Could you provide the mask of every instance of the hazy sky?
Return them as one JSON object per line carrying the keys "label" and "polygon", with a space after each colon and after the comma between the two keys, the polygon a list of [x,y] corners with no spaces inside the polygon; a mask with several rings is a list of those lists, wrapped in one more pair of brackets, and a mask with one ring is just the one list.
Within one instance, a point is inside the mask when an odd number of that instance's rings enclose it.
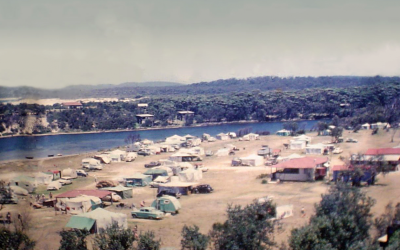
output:
{"label": "hazy sky", "polygon": [[57,88],[69,85],[82,84],[120,83],[131,81],[172,81],[188,83],[236,77],[241,78],[266,75],[285,76],[351,75],[400,75],[400,1],[346,0],[329,1],[325,0],[278,0],[274,1],[202,0],[129,0],[125,1],[83,0],[0,0],[0,86],[18,86],[22,85],[51,88]]}

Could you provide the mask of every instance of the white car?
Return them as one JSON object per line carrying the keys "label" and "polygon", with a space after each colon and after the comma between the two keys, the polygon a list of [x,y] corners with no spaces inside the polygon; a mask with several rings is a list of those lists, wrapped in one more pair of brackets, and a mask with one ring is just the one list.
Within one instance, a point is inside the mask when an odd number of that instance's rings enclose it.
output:
{"label": "white car", "polygon": [[340,148],[336,148],[333,150],[333,154],[339,154],[343,152],[344,151]]}
{"label": "white car", "polygon": [[63,186],[66,185],[72,184],[72,181],[68,179],[62,179],[62,178],[57,181],[60,182]]}

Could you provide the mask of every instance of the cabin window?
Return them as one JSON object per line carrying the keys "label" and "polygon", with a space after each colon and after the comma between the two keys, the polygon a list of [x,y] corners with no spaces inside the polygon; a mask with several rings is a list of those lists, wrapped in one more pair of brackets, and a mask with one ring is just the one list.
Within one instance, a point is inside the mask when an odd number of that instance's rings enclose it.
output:
{"label": "cabin window", "polygon": [[284,169],[283,173],[288,174],[299,174],[299,169],[295,168],[287,168],[285,169]]}

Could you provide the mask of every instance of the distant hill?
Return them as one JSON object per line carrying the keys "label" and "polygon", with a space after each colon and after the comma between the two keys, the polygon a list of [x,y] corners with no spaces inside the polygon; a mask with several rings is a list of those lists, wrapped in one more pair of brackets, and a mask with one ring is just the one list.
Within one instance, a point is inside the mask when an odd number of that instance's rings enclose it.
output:
{"label": "distant hill", "polygon": [[74,99],[96,97],[110,97],[117,98],[146,96],[185,95],[205,95],[224,94],[237,92],[260,91],[277,91],[300,90],[314,88],[343,88],[361,86],[368,86],[373,84],[400,83],[400,77],[383,77],[379,76],[371,77],[347,76],[302,77],[283,77],[266,76],[264,77],[255,77],[243,79],[224,79],[208,82],[204,82],[189,84],[182,84],[170,82],[147,82],[141,83],[129,82],[116,85],[109,84],[97,85],[75,85],[56,90],[50,90],[27,87],[18,87],[14,88],[4,87],[0,87],[0,98],[19,97],[51,98]]}

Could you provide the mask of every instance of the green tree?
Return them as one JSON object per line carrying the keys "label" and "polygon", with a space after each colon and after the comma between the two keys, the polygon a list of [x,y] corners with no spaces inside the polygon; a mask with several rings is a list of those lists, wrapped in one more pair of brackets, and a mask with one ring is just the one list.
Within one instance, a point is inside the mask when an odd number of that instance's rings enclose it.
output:
{"label": "green tree", "polygon": [[94,241],[94,245],[95,249],[104,250],[112,249],[119,250],[125,250],[133,248],[133,242],[136,240],[133,231],[129,229],[125,229],[119,226],[118,223],[114,223],[105,229],[95,236]]}
{"label": "green tree", "polygon": [[86,238],[89,234],[89,231],[85,229],[84,230],[80,230],[76,229],[77,230],[68,230],[70,231],[63,230],[59,233],[61,237],[60,246],[59,250],[87,250]]}
{"label": "green tree", "polygon": [[293,135],[298,129],[298,127],[299,127],[297,122],[288,122],[283,124],[283,128],[292,132]]}
{"label": "green tree", "polygon": [[24,232],[18,230],[14,232],[4,227],[0,227],[0,249],[8,250],[9,249],[17,250],[20,249],[27,250],[34,249],[35,245],[35,241],[31,240]]}
{"label": "green tree", "polygon": [[369,233],[372,223],[372,215],[370,210],[374,203],[372,199],[356,188],[350,187],[342,183],[340,183],[331,187],[328,194],[322,195],[322,201],[315,207],[316,215],[312,216],[308,225],[292,230],[289,240],[290,248],[294,250],[331,249],[362,249],[366,249],[371,245],[369,241]]}
{"label": "green tree", "polygon": [[270,202],[260,203],[254,201],[253,203],[242,208],[240,205],[229,205],[227,210],[228,218],[224,223],[215,223],[210,232],[211,241],[215,249],[221,250],[222,249],[252,249],[257,250],[266,249],[270,249],[276,244],[273,240],[274,225],[270,219],[275,217],[276,210],[275,205]]}
{"label": "green tree", "polygon": [[153,231],[148,231],[144,233],[139,235],[138,244],[138,250],[159,250],[161,245],[161,240],[157,240],[155,239],[155,235]]}
{"label": "green tree", "polygon": [[192,226],[194,227],[184,225],[184,226],[181,233],[182,237],[181,244],[182,250],[186,249],[191,250],[206,250],[209,243],[209,237],[199,232],[199,227],[196,225]]}

